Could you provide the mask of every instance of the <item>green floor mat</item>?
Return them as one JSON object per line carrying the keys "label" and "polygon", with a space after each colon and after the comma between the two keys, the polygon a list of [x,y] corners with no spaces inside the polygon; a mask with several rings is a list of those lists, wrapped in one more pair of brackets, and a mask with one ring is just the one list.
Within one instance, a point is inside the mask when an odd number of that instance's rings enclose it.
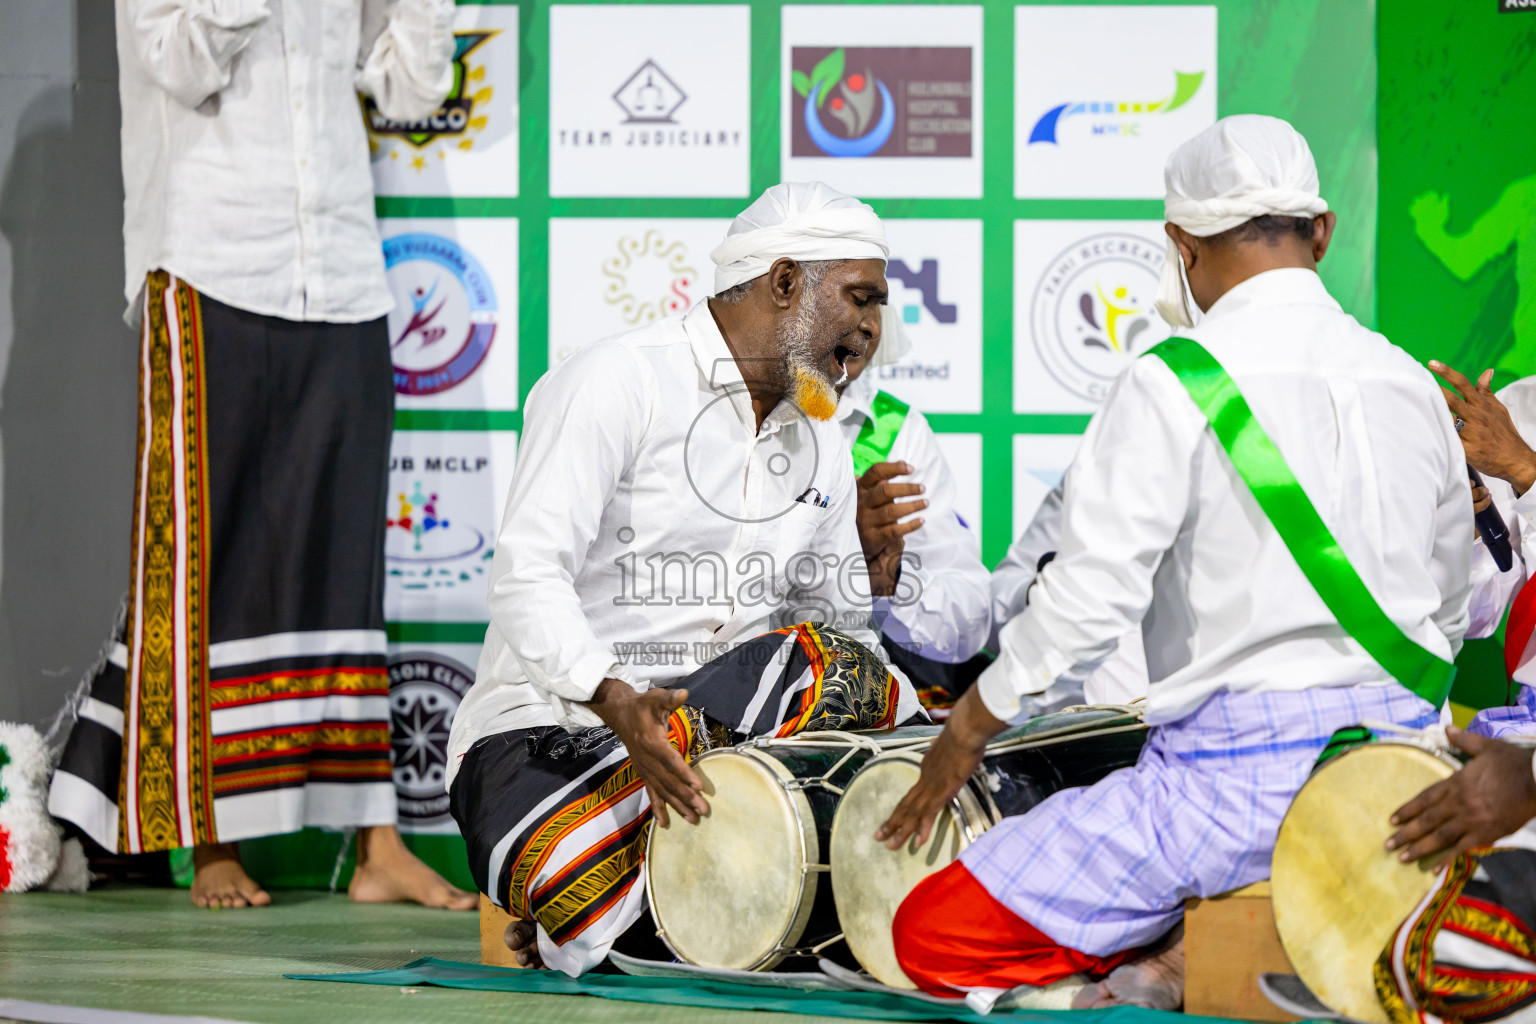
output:
{"label": "green floor mat", "polygon": [[327,981],[398,987],[434,986],[485,992],[532,993],[548,995],[581,995],[634,1002],[742,1011],[773,1011],[830,1017],[896,1021],[954,1020],[974,1024],[993,1022],[1040,1024],[1171,1024],[1191,1019],[1185,1015],[1125,1007],[1103,1010],[1067,1011],[999,1011],[987,1016],[960,1012],[873,992],[796,992],[709,981],[691,981],[609,974],[587,974],[576,980],[556,971],[530,971],[453,962],[426,957],[396,969],[336,974],[284,975],[295,980]]}

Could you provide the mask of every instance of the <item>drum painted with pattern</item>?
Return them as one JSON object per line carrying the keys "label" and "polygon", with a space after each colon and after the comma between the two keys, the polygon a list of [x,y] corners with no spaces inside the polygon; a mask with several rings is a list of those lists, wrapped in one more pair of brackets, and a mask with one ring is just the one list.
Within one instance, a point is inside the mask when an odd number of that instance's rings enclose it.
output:
{"label": "drum painted with pattern", "polygon": [[1139,711],[1115,707],[1076,709],[1031,720],[1000,735],[990,744],[981,768],[939,814],[928,841],[919,847],[912,841],[894,852],[875,840],[874,834],[920,777],[922,750],[894,751],[869,760],[848,785],[835,815],[831,836],[832,889],[839,921],[850,951],[866,971],[887,986],[916,989],[898,965],[891,936],[892,921],[902,901],[922,879],[955,861],[963,849],[1005,817],[1023,813],[1060,789],[1092,784],[1117,769],[1135,764],[1146,737]]}
{"label": "drum painted with pattern", "polygon": [[1356,1020],[1386,1024],[1387,1018],[1377,998],[1372,967],[1400,925],[1434,886],[1435,870],[1425,861],[1405,864],[1383,845],[1394,830],[1390,815],[1429,786],[1450,776],[1460,764],[1448,754],[1408,742],[1376,741],[1349,749],[1318,766],[1296,795],[1280,826],[1272,860],[1271,883],[1274,917],[1280,940],[1299,977],[1331,1010]]}
{"label": "drum painted with pattern", "polygon": [[791,956],[811,956],[839,938],[829,886],[823,882],[829,832],[840,792],[861,766],[884,749],[931,740],[937,728],[917,727],[876,734],[810,733],[784,739],[760,739],[735,747],[708,751],[693,764],[703,781],[711,812],[692,826],[674,811],[666,829],[652,823],[646,859],[646,890],[660,937],[681,960],[698,966],[767,971]]}

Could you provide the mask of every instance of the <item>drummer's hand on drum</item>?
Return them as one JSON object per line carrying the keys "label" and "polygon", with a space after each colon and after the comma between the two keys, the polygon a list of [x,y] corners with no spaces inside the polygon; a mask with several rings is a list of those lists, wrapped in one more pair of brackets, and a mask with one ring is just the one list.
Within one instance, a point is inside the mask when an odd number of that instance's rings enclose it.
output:
{"label": "drummer's hand on drum", "polygon": [[919,781],[898,804],[889,818],[875,833],[875,838],[884,842],[888,849],[895,850],[915,834],[917,847],[927,842],[938,814],[958,792],[982,761],[988,742],[1007,726],[989,712],[974,687],[961,696],[934,745],[924,754]]}
{"label": "drummer's hand on drum", "polygon": [[[871,466],[857,481],[858,504],[856,522],[874,596],[890,596],[895,593],[906,536],[924,525],[922,518],[907,518],[927,507],[928,500],[915,497],[924,494],[924,486],[917,483],[895,483],[894,477],[912,474],[914,468],[907,462],[881,462]],[[898,497],[915,500],[898,501]]]}
{"label": "drummer's hand on drum", "polygon": [[669,824],[668,806],[672,807],[693,825],[709,810],[703,795],[701,779],[668,739],[668,721],[672,713],[686,701],[688,691],[653,688],[639,693],[621,679],[605,678],[588,705],[617,736],[627,749],[636,772],[647,787],[654,816],[663,828]]}
{"label": "drummer's hand on drum", "polygon": [[1493,842],[1512,833],[1536,817],[1536,783],[1531,749],[1449,727],[1446,733],[1455,747],[1473,756],[1469,763],[1450,777],[1430,787],[1392,814],[1391,824],[1401,827],[1386,842],[1388,850],[1400,850],[1399,859],[1406,862],[1447,852],[1452,856]]}

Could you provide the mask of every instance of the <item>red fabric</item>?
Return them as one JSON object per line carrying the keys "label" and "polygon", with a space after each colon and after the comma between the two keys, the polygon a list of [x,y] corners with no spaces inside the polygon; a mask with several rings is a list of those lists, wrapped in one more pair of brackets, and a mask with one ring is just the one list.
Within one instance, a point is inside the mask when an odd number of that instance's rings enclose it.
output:
{"label": "red fabric", "polygon": [[1138,951],[1129,949],[1106,957],[1094,956],[1060,945],[999,902],[958,861],[920,882],[902,903],[892,925],[897,960],[910,979],[924,991],[936,995],[955,995],[958,991],[977,987],[1010,988],[1019,984],[1046,985],[1076,973],[1105,975]]}
{"label": "red fabric", "polygon": [[1504,653],[1507,676],[1512,679],[1536,627],[1536,584],[1528,582],[1517,595],[1512,605],[1506,627]]}

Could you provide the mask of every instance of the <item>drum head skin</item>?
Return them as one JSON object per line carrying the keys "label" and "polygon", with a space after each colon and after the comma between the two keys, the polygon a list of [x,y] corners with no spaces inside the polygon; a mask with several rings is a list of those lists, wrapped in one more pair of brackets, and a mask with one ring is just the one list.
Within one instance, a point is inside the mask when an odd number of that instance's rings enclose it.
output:
{"label": "drum head skin", "polygon": [[1424,862],[1404,864],[1383,845],[1393,830],[1389,816],[1427,787],[1450,776],[1456,768],[1447,759],[1409,744],[1380,742],[1349,750],[1318,769],[1299,791],[1281,825],[1273,856],[1271,879],[1275,922],[1283,947],[1305,985],[1336,1012],[1361,1021],[1384,1023],[1388,1021],[1377,999],[1372,967],[1401,923],[1430,890],[1436,873]]}
{"label": "drum head skin", "polygon": [[699,966],[746,970],[771,968],[783,959],[774,952],[780,941],[796,942],[809,917],[817,876],[804,874],[804,864],[818,862],[820,850],[809,803],[801,792],[789,792],[779,783],[792,777],[778,762],[750,751],[718,750],[700,757],[694,767],[702,778],[710,812],[694,826],[672,811],[667,829],[653,824],[647,854],[647,888],[653,913],[668,945],[681,959]]}
{"label": "drum head skin", "polygon": [[[892,921],[901,903],[921,879],[951,864],[968,843],[956,824],[953,806],[941,810],[927,844],[917,848],[910,841],[896,852],[874,839],[874,834],[920,777],[920,755],[897,753],[880,756],[867,764],[846,788],[833,823],[830,840],[833,890],[838,916],[847,944],[859,963],[877,980],[891,987],[913,990],[917,987],[898,966],[892,938]],[[975,832],[987,827],[988,822],[969,790],[962,790],[961,797]]]}

